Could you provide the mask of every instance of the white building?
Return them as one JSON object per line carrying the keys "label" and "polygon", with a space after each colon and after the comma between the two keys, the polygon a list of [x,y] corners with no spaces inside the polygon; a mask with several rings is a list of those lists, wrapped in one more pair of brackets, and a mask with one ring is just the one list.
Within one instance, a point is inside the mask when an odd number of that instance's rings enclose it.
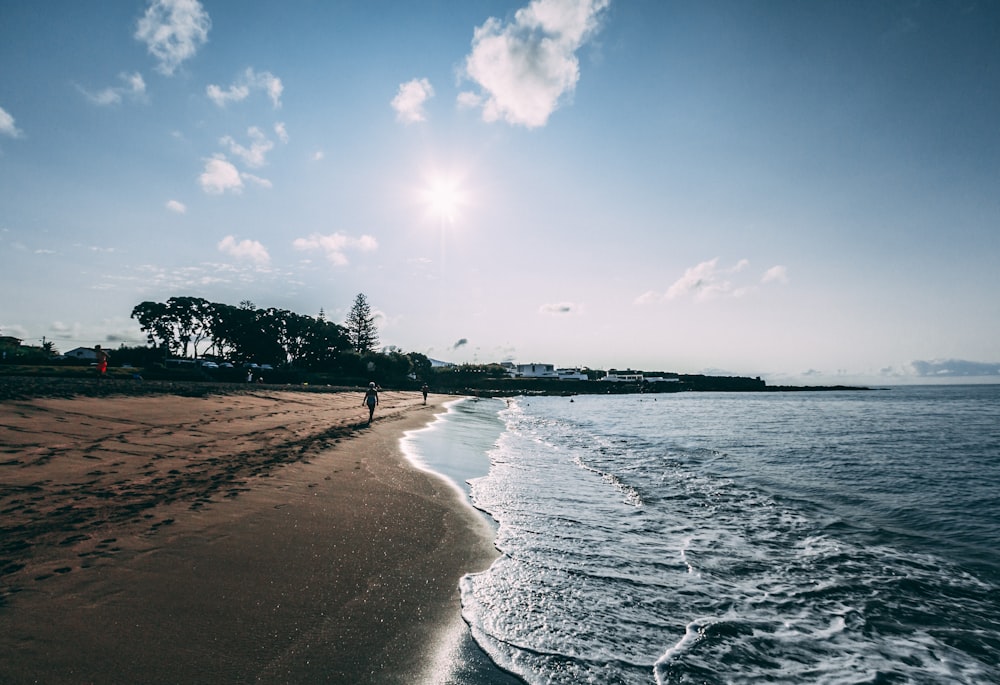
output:
{"label": "white building", "polygon": [[641,373],[622,373],[616,372],[608,374],[600,380],[608,382],[616,382],[639,383],[643,382],[644,378]]}
{"label": "white building", "polygon": [[544,364],[532,363],[530,364],[516,364],[511,372],[511,377],[520,378],[551,378],[555,379],[559,377],[553,364]]}
{"label": "white building", "polygon": [[577,368],[563,368],[555,370],[559,380],[580,380],[585,381],[589,379],[588,375]]}

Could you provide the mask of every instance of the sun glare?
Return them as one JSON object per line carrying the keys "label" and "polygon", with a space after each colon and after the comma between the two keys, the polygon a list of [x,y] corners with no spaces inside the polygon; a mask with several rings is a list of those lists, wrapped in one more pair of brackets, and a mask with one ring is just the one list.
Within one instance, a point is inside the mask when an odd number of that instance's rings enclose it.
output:
{"label": "sun glare", "polygon": [[460,188],[457,180],[445,177],[438,177],[430,180],[422,194],[428,213],[431,218],[449,223],[455,223],[459,212],[466,202],[465,196]]}

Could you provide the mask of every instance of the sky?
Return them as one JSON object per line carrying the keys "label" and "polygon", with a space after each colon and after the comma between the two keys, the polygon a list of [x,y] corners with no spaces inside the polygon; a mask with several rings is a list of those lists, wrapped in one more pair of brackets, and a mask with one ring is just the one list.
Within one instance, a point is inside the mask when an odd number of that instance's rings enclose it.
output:
{"label": "sky", "polygon": [[139,302],[189,296],[235,305],[245,301],[342,322],[358,293],[364,293],[377,314],[381,343],[454,363],[513,362],[763,377],[772,385],[1000,380],[1000,3],[971,0],[561,0],[289,1],[138,0],[96,3],[52,0],[2,3],[0,22],[0,333],[66,351],[78,346],[140,344],[146,340],[129,314]]}

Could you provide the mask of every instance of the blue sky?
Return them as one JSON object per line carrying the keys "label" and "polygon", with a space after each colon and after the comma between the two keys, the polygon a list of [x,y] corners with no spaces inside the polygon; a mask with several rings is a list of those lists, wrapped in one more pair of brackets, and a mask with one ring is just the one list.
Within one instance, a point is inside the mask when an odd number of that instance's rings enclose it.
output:
{"label": "blue sky", "polygon": [[342,321],[356,294],[363,291],[379,314],[381,342],[454,362],[513,361],[761,376],[772,382],[918,382],[941,378],[998,377],[1000,365],[1000,4],[968,0],[860,2],[600,0],[255,3],[182,0],[86,2],[4,3],[0,25],[0,334],[55,342],[57,348],[143,342],[130,312],[138,302],[190,295],[235,305],[244,300]]}

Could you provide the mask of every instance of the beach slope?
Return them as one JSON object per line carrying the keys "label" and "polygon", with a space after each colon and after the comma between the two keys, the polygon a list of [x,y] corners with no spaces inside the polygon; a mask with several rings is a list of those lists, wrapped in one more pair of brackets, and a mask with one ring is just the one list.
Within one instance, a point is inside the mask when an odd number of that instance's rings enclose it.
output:
{"label": "beach slope", "polygon": [[418,393],[383,393],[374,424],[368,427],[360,393],[316,393],[262,388],[251,392],[193,397],[172,395],[10,399],[0,405],[0,683],[79,683],[276,682],[387,683],[435,682],[442,672],[440,641],[460,624],[458,581],[463,574],[486,568],[495,557],[489,526],[440,478],[410,466],[398,449],[402,432],[429,423],[442,397],[424,407]]}

